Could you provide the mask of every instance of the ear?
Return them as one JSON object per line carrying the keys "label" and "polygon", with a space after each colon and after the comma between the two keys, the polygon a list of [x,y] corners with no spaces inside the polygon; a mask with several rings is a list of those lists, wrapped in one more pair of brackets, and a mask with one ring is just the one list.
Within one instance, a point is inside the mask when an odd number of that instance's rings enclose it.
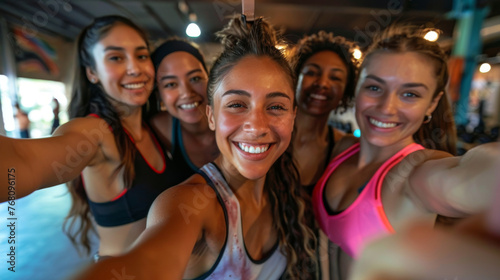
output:
{"label": "ear", "polygon": [[86,75],[89,81],[94,84],[98,82],[99,80],[97,76],[91,68],[87,66],[85,69],[86,69]]}
{"label": "ear", "polygon": [[447,97],[443,97],[444,93],[442,90],[436,97],[434,97],[429,107],[426,111],[426,115],[431,115],[436,108],[441,98],[445,98]]}
{"label": "ear", "polygon": [[215,120],[212,107],[210,106],[212,105],[208,105],[207,107],[206,105],[206,114],[208,118],[208,120],[209,128],[213,131],[215,131],[216,126],[215,124]]}

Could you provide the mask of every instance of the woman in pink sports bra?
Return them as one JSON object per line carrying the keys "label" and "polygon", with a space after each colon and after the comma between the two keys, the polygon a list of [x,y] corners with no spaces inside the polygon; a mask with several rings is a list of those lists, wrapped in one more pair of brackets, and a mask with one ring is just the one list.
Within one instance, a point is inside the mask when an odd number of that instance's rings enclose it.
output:
{"label": "woman in pink sports bra", "polygon": [[433,228],[437,214],[449,217],[462,217],[484,210],[490,205],[494,187],[499,178],[500,143],[485,144],[472,149],[461,157],[454,157],[455,133],[451,110],[445,88],[448,78],[448,71],[444,53],[437,43],[423,39],[424,30],[409,27],[399,28],[393,27],[382,33],[367,50],[361,66],[356,91],[356,118],[361,131],[360,139],[346,137],[337,144],[330,163],[313,191],[313,204],[316,217],[320,226],[332,242],[340,246],[336,275],[331,279],[346,278],[352,259],[358,257],[366,243],[377,238],[397,231],[413,220],[418,219]]}

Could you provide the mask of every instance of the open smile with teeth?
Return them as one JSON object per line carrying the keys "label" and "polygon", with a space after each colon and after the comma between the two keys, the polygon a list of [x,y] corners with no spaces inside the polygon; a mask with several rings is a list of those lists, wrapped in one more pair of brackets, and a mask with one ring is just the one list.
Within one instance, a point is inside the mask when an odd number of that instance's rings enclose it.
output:
{"label": "open smile with teeth", "polygon": [[327,97],[326,96],[312,93],[310,95],[311,99],[312,98],[320,100],[327,100]]}
{"label": "open smile with teeth", "polygon": [[373,125],[377,127],[384,128],[392,128],[397,126],[399,124],[392,122],[389,123],[378,121],[372,118],[369,118],[369,122]]}
{"label": "open smile with teeth", "polygon": [[263,153],[267,151],[269,149],[270,145],[271,144],[259,145],[252,145],[244,143],[238,143],[239,148],[244,151],[248,153],[255,154]]}
{"label": "open smile with teeth", "polygon": [[124,84],[123,87],[127,89],[137,89],[141,88],[145,86],[145,83],[135,83],[131,84]]}
{"label": "open smile with teeth", "polygon": [[179,106],[181,109],[192,109],[198,107],[200,104],[200,102],[192,102],[194,103],[182,104]]}

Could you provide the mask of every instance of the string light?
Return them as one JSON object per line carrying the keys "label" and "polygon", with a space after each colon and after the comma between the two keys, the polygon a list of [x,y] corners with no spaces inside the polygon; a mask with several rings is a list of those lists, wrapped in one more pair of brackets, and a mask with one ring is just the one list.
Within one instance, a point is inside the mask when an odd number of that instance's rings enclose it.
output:
{"label": "string light", "polygon": [[490,71],[491,69],[491,65],[488,63],[484,63],[480,65],[479,71],[482,73],[486,73]]}
{"label": "string light", "polygon": [[425,39],[432,42],[436,41],[439,37],[439,33],[433,30],[429,30],[431,31],[428,31],[424,37],[424,39]]}
{"label": "string light", "polygon": [[362,57],[362,53],[359,49],[355,49],[353,52],[353,57],[357,60],[358,60]]}

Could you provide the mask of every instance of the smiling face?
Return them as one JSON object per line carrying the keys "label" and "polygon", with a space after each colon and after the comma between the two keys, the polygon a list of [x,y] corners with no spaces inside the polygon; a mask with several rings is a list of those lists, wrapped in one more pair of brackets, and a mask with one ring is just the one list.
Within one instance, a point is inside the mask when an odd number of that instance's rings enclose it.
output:
{"label": "smiling face", "polygon": [[207,108],[210,128],[215,130],[217,143],[222,156],[222,164],[224,169],[251,180],[258,179],[264,177],[275,161],[282,155],[289,145],[293,128],[295,113],[293,102],[294,97],[291,79],[283,71],[277,63],[266,57],[247,56],[239,61],[222,80],[216,89],[213,96],[213,105]]}
{"label": "smiling face", "polygon": [[149,51],[146,43],[136,30],[124,24],[117,24],[109,30],[107,34],[98,41],[92,49],[92,53],[95,63],[95,69],[86,68],[88,78],[91,82],[100,84],[106,93],[111,99],[113,104],[121,104],[133,107],[141,106],[146,103],[149,96],[152,90],[154,81],[154,69],[149,56]]}
{"label": "smiling face", "polygon": [[179,51],[167,55],[161,62],[158,68],[157,75],[157,83],[159,92],[162,100],[170,114],[184,122],[193,123],[199,122],[203,118],[205,118],[206,94],[206,90],[208,77],[201,62],[192,55],[186,52]]}
{"label": "smiling face", "polygon": [[434,110],[442,93],[435,98],[433,97],[437,84],[434,65],[431,60],[420,54],[412,52],[396,53],[380,53],[372,54],[361,71],[356,91],[356,118],[361,131],[362,139],[376,146],[394,146],[399,149],[413,142],[413,135],[421,126],[425,115],[430,115]]}
{"label": "smiling face", "polygon": [[320,51],[309,58],[305,61],[298,78],[297,89],[297,100],[299,110],[311,115],[328,115],[331,111],[337,107],[343,96],[347,80],[347,69],[345,64],[337,54],[331,51]]}

